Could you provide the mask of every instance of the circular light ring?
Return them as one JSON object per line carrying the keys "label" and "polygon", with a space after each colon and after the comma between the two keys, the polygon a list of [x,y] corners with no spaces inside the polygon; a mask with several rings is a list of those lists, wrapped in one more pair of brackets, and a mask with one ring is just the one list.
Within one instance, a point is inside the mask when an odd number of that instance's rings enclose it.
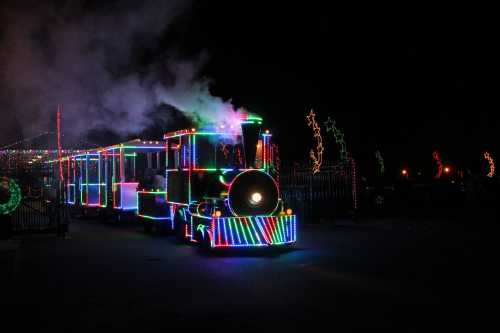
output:
{"label": "circular light ring", "polygon": [[[259,170],[254,169],[250,169],[243,172],[235,176],[230,185],[228,191],[228,203],[227,205],[231,213],[235,216],[248,216],[269,215],[273,215],[277,210],[279,206],[280,200],[280,194],[279,187],[274,178],[266,172]],[[276,190],[276,203],[274,207],[267,212],[263,214],[238,214],[233,208],[233,203],[231,202],[233,185],[243,176],[250,173],[259,174],[265,175],[267,178],[271,180],[275,190]],[[255,190],[249,192],[254,194]],[[246,197],[248,198],[248,194]],[[262,193],[261,198],[262,200]],[[253,207],[248,207],[251,208]]]}
{"label": "circular light ring", "polygon": [[4,215],[12,213],[18,206],[21,200],[21,191],[17,183],[12,179],[4,178],[3,180],[6,181],[8,180],[9,199],[6,203],[2,204],[0,202],[0,215]]}

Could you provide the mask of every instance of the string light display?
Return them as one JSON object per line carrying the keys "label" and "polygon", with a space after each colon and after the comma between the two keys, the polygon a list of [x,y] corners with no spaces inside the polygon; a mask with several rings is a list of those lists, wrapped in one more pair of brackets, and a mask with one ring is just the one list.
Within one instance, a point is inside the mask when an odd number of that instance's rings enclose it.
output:
{"label": "string light display", "polygon": [[258,246],[281,245],[296,242],[296,215],[281,215],[279,216],[260,216],[238,217],[220,217],[212,219],[210,228],[205,230],[210,234],[211,248],[230,247],[253,247]]}
{"label": "string light display", "polygon": [[438,151],[437,150],[433,152],[433,157],[437,164],[438,168],[437,175],[436,173],[435,178],[440,178],[443,172],[443,164],[440,156]]}
{"label": "string light display", "polygon": [[493,157],[491,156],[489,152],[485,152],[484,154],[484,158],[488,161],[490,170],[489,169],[489,173],[486,175],[491,178],[494,176],[495,172],[495,165]]}
{"label": "string light display", "polygon": [[356,183],[357,185],[356,176],[356,166],[354,158],[351,157],[351,161],[352,175],[352,189],[353,207],[355,211],[356,211],[358,207],[357,198],[357,188]]}
{"label": "string light display", "polygon": [[[279,187],[272,171],[279,173],[279,166],[275,166],[278,153],[277,146],[271,143],[271,135],[269,131],[262,132],[258,141],[261,149],[256,159],[260,159],[259,168],[252,163],[246,167],[243,152],[235,143],[234,149],[231,144],[241,139],[234,132],[205,132],[201,130],[191,129],[164,134],[164,142],[130,142],[113,146],[88,150],[78,154],[55,159],[51,161],[53,168],[57,170],[56,162],[67,161],[68,175],[75,174],[75,170],[79,168],[78,176],[68,177],[68,192],[76,191],[76,194],[68,195],[67,203],[100,208],[106,207],[109,187],[112,191],[113,209],[121,211],[128,210],[133,211],[147,223],[164,223],[174,230],[178,223],[188,241],[197,242],[201,232],[211,248],[232,247],[273,246],[296,242],[296,217],[289,208],[286,214],[278,209],[281,202],[279,195]],[[256,198],[253,211],[239,214],[233,211],[235,203],[231,203],[231,187],[244,189],[246,185],[234,185],[236,177],[246,172],[254,172],[263,173],[270,177],[277,191],[274,199],[270,199],[263,194],[253,192],[252,199]],[[165,190],[140,189],[135,174],[135,158],[137,152],[148,153],[157,153],[166,152],[165,161]],[[216,176],[226,189],[210,198],[200,197],[198,181],[204,177],[210,178]],[[261,125],[261,118],[254,117],[241,121],[247,125]],[[264,203],[277,201],[274,210],[266,210]],[[250,185],[265,188],[266,183],[261,184],[257,182]],[[175,222],[174,216],[179,216],[180,222]],[[315,130],[319,131],[319,126],[315,123]],[[192,192],[194,181],[197,187]],[[125,161],[129,155],[133,159]],[[233,152],[236,158],[230,158]],[[263,207],[257,207],[261,201]]]}
{"label": "string light display", "polygon": [[384,173],[385,171],[384,160],[382,156],[380,151],[378,150],[375,151],[375,156],[379,164],[379,167],[380,173]]}
{"label": "string light display", "polygon": [[280,175],[281,161],[279,155],[279,149],[277,145],[273,143],[272,145],[272,149],[273,155],[275,159],[275,164],[274,162],[276,174],[276,180],[279,185],[280,183]]}
{"label": "string light display", "polygon": [[6,177],[2,177],[0,181],[1,181],[1,186],[8,189],[9,195],[9,200],[5,203],[0,203],[0,215],[6,215],[12,213],[18,206],[21,200],[21,191],[19,187],[16,182],[12,179]]}
{"label": "string light display", "polygon": [[53,132],[48,131],[26,138],[24,138],[20,140],[7,145],[6,146],[0,147],[0,150],[6,150],[6,149],[14,146],[19,145],[25,142],[29,141],[33,141],[33,140],[44,136],[53,134]]}
{"label": "string light display", "polygon": [[326,132],[332,132],[334,136],[336,142],[340,147],[340,160],[344,162],[348,161],[347,160],[347,155],[346,144],[344,139],[344,135],[339,128],[336,127],[336,122],[329,117],[328,117],[327,121],[324,124],[326,128]]}
{"label": "string light display", "polygon": [[316,116],[312,109],[307,117],[306,115],[307,121],[307,125],[313,129],[314,137],[317,142],[316,149],[316,153],[312,148],[310,151],[310,156],[313,162],[313,167],[312,171],[314,175],[319,172],[322,164],[324,147],[323,146],[322,138],[321,134],[321,130],[315,119]]}

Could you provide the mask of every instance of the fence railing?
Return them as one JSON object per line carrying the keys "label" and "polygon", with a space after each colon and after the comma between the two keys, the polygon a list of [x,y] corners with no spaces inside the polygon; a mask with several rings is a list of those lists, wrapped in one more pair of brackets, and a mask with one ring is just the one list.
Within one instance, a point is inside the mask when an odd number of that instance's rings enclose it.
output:
{"label": "fence railing", "polygon": [[323,218],[330,219],[355,213],[357,206],[357,189],[355,164],[353,158],[343,162],[335,162],[331,161],[324,163],[319,173],[313,174],[309,163],[295,163],[292,165],[280,168],[280,183],[282,196],[285,201],[295,212],[301,221],[308,223],[315,223]]}
{"label": "fence railing", "polygon": [[21,201],[16,209],[8,216],[4,217],[4,223],[9,223],[9,233],[13,234],[26,233],[43,233],[47,232],[56,234],[62,236],[68,231],[69,219],[69,215],[62,202],[59,191],[54,192],[51,198],[46,196],[41,189],[31,188],[29,192],[23,191]]}

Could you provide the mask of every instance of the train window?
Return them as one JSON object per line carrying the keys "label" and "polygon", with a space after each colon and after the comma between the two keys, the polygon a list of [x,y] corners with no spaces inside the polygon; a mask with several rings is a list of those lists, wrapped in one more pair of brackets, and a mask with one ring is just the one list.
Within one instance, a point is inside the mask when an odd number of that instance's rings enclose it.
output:
{"label": "train window", "polygon": [[176,138],[168,140],[167,161],[167,168],[170,169],[177,169],[180,165],[180,153],[181,147],[180,140]]}
{"label": "train window", "polygon": [[85,166],[86,164],[84,159],[81,159],[79,162],[80,174],[82,182],[82,183],[86,183],[86,168]]}
{"label": "train window", "polygon": [[256,152],[255,163],[255,167],[258,168],[263,168],[263,155],[264,147],[263,140],[261,139],[259,139],[257,143]]}
{"label": "train window", "polygon": [[106,182],[107,168],[106,157],[101,155],[100,164],[100,176],[99,183],[104,183]]}
{"label": "train window", "polygon": [[97,156],[89,156],[87,160],[86,173],[87,171],[86,180],[88,184],[97,184],[99,181],[99,160]]}
{"label": "train window", "polygon": [[125,182],[130,182],[135,181],[135,156],[133,155],[125,155],[124,162],[124,173]]}
{"label": "train window", "polygon": [[113,150],[113,172],[114,182],[119,182],[121,181],[120,176],[120,163],[119,150]]}
{"label": "train window", "polygon": [[216,158],[218,146],[218,142],[211,136],[205,135],[196,135],[196,145],[194,148],[195,152],[194,154],[195,164],[196,168],[201,169],[210,169],[216,167]]}
{"label": "train window", "polygon": [[216,154],[216,164],[218,168],[243,168],[243,161],[241,153],[242,151],[242,146],[240,142],[241,138],[240,137],[232,138],[224,137],[226,138],[221,138],[218,142]]}
{"label": "train window", "polygon": [[160,163],[158,168],[161,169],[165,169],[166,167],[166,153],[165,151],[161,151],[159,154],[159,161]]}

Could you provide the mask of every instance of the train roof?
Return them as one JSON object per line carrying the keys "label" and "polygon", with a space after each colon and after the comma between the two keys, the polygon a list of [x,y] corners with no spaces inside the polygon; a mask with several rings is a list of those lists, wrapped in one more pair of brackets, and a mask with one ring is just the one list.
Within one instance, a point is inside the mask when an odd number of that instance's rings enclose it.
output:
{"label": "train roof", "polygon": [[[165,150],[165,143],[162,141],[143,140],[139,139],[134,139],[126,142],[104,147],[95,148],[79,151],[75,154],[66,155],[61,158],[64,161],[70,158],[92,154],[98,154],[112,150],[125,149],[135,151],[159,152]],[[58,159],[48,161],[48,163],[56,162],[60,160]]]}

